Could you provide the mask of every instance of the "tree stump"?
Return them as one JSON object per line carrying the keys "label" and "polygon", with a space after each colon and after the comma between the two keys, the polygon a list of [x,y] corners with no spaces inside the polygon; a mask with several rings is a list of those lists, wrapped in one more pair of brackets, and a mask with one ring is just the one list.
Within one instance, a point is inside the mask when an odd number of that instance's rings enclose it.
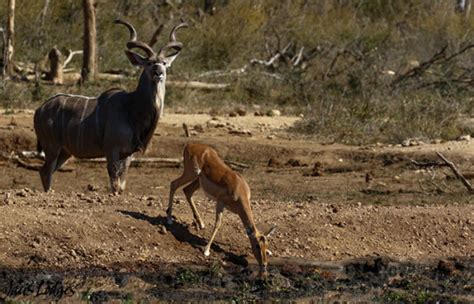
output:
{"label": "tree stump", "polygon": [[48,56],[50,64],[50,71],[48,75],[48,80],[52,80],[53,84],[59,85],[62,85],[64,81],[63,76],[63,70],[64,58],[61,52],[55,47],[48,53]]}

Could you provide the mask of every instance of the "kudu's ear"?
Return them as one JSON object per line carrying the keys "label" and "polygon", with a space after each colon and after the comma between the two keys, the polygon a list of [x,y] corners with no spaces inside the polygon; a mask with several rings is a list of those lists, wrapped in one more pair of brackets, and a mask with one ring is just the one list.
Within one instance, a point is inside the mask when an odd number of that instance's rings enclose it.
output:
{"label": "kudu's ear", "polygon": [[129,50],[125,50],[125,53],[129,60],[131,64],[137,66],[141,66],[145,65],[148,61],[146,58],[134,52]]}
{"label": "kudu's ear", "polygon": [[168,68],[169,68],[173,62],[177,57],[179,54],[179,52],[175,52],[177,53],[174,53],[164,58],[163,61],[167,69]]}
{"label": "kudu's ear", "polygon": [[276,225],[272,227],[265,233],[264,234],[266,238],[267,236],[267,238],[271,236],[272,233],[276,230],[277,226]]}

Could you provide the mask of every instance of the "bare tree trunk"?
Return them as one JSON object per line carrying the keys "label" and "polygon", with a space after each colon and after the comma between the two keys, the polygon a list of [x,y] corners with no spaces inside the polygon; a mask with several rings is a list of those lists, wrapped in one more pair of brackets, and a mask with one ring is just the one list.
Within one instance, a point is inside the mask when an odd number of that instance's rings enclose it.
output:
{"label": "bare tree trunk", "polygon": [[13,72],[13,61],[12,63],[14,51],[14,27],[15,5],[15,0],[8,0],[8,21],[7,28],[6,43],[4,61],[5,70],[8,75],[11,75]]}
{"label": "bare tree trunk", "polygon": [[49,6],[50,0],[45,0],[44,6],[41,12],[40,18],[40,22],[42,28],[43,27]]}
{"label": "bare tree trunk", "polygon": [[97,71],[96,70],[96,14],[94,0],[83,0],[84,26],[84,30],[83,61],[83,65],[81,74],[82,78],[82,82],[90,81],[95,79]]}
{"label": "bare tree trunk", "polygon": [[456,11],[464,14],[465,18],[468,18],[470,13],[471,7],[471,0],[456,0]]}
{"label": "bare tree trunk", "polygon": [[53,83],[54,84],[63,84],[63,73],[64,59],[60,51],[55,47],[48,53],[48,57],[50,62],[50,71],[48,77]]}
{"label": "bare tree trunk", "polygon": [[205,0],[204,3],[204,12],[210,15],[213,15],[215,11],[216,8],[215,7],[214,0]]}
{"label": "bare tree trunk", "polygon": [[[0,31],[2,35],[2,53],[1,63],[2,67],[1,72],[2,80],[3,82],[5,80],[6,70],[6,42],[7,44],[6,34],[4,29],[0,27]],[[4,83],[2,82],[2,86]]]}

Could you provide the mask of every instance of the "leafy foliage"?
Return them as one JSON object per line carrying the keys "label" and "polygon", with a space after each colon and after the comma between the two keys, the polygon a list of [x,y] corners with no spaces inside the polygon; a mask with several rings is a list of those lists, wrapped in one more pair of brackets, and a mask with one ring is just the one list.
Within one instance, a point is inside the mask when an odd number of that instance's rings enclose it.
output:
{"label": "leafy foliage", "polygon": [[[192,106],[203,109],[259,104],[265,107],[281,107],[288,113],[305,113],[305,119],[296,126],[296,130],[349,142],[384,140],[396,141],[408,136],[452,138],[460,134],[459,117],[464,114],[472,115],[474,47],[458,55],[458,51],[474,43],[474,17],[466,18],[454,11],[455,1],[406,0],[388,1],[351,0],[328,1],[214,0],[214,10],[204,12],[204,1],[103,0],[99,2],[97,13],[99,70],[104,71],[113,69],[127,71],[135,76],[119,84],[132,89],[136,82],[136,70],[131,67],[123,53],[128,36],[124,28],[115,26],[112,21],[118,17],[131,21],[136,27],[141,40],[148,41],[160,22],[165,24],[165,33],[183,17],[191,24],[191,28],[179,32],[179,39],[184,42],[185,48],[173,67],[170,78],[232,83],[231,89],[224,92],[197,92],[185,89],[168,89],[167,102],[176,107]],[[51,1],[43,24],[40,18],[44,1],[17,0],[16,60],[35,63],[43,59],[54,44],[65,53],[67,49],[82,49],[82,7],[79,1]],[[12,86],[0,93],[0,97],[4,105],[23,104],[62,89],[28,86],[29,95]],[[71,87],[67,90],[96,94],[112,84],[104,82],[90,87]],[[444,58],[434,62],[429,61],[445,46]],[[79,70],[81,63],[78,56],[69,66]],[[6,16],[6,2],[1,2],[0,7],[1,16]],[[262,64],[278,54],[282,55],[270,64]],[[158,45],[168,38],[163,33]]]}

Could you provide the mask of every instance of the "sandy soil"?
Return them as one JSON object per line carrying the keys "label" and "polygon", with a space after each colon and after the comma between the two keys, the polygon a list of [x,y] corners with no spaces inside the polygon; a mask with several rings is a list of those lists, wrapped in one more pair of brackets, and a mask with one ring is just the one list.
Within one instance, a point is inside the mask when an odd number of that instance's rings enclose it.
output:
{"label": "sandy soil", "polygon": [[[203,114],[196,115],[168,114],[161,120],[151,146],[144,157],[180,158],[184,144],[189,141],[212,144],[224,158],[250,165],[242,173],[252,188],[254,214],[261,230],[277,224],[277,230],[271,240],[270,283],[255,283],[249,243],[236,216],[227,212],[210,257],[204,257],[202,249],[211,233],[215,204],[199,193],[195,200],[207,227],[199,231],[194,224],[190,209],[180,192],[174,213],[176,221],[172,228],[164,225],[169,182],[180,175],[180,168],[160,163],[139,164],[130,169],[127,192],[120,196],[110,195],[105,164],[70,161],[63,167],[67,170],[54,174],[53,193],[42,193],[38,173],[5,158],[8,153],[35,149],[36,142],[32,126],[32,112],[0,115],[0,210],[0,298],[21,300],[108,301],[166,300],[166,290],[176,290],[174,300],[210,300],[307,299],[311,297],[334,299],[396,300],[399,296],[406,300],[417,300],[429,279],[437,286],[422,294],[428,300],[436,299],[470,301],[473,285],[473,267],[474,199],[446,167],[418,167],[410,161],[439,162],[434,152],[439,151],[455,162],[471,181],[473,175],[474,141],[457,141],[408,147],[380,145],[358,147],[322,143],[287,132],[297,117],[213,117]],[[61,278],[52,282],[63,292],[46,293],[38,297],[27,289],[45,289],[48,283],[39,284],[46,273]],[[343,275],[313,265],[321,260],[343,268]],[[390,263],[397,263],[397,271],[381,280],[382,269],[389,269]],[[182,122],[188,125],[193,136],[189,138],[183,136]],[[405,286],[399,282],[410,277],[414,284]],[[400,265],[407,265],[408,275],[399,271]],[[39,165],[41,161],[26,159],[25,162]],[[35,282],[28,285],[24,273]],[[123,277],[128,278],[124,284],[116,281]],[[369,268],[380,262],[384,267]],[[450,289],[439,290],[444,283]],[[361,265],[358,259],[366,259]]]}

